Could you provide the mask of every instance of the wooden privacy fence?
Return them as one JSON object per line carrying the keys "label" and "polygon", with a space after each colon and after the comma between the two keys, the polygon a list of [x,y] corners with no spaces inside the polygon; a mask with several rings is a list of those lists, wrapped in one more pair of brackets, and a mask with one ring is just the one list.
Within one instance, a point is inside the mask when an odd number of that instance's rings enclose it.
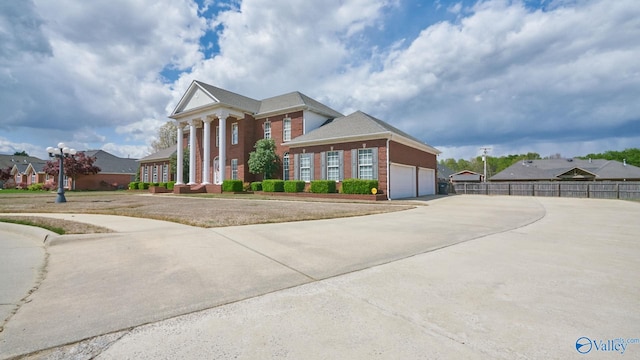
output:
{"label": "wooden privacy fence", "polygon": [[528,196],[564,197],[585,198],[620,199],[640,199],[640,181],[618,182],[603,182],[546,181],[539,182],[506,182],[472,183],[455,183],[453,186],[457,194],[501,195]]}

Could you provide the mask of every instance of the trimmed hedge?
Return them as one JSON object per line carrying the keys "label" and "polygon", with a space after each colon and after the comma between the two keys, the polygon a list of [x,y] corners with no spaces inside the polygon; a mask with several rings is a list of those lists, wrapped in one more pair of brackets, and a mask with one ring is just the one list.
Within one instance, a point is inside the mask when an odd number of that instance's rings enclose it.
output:
{"label": "trimmed hedge", "polygon": [[167,182],[167,190],[172,190],[174,189],[175,181],[171,181]]}
{"label": "trimmed hedge", "polygon": [[252,191],[262,191],[262,182],[252,182],[250,185],[251,192]]}
{"label": "trimmed hedge", "polygon": [[243,190],[243,184],[242,180],[224,180],[222,186],[222,191],[225,192],[242,192]]}
{"label": "trimmed hedge", "polygon": [[310,189],[311,193],[335,193],[336,191],[336,182],[333,180],[313,180],[315,181],[311,181]]}
{"label": "trimmed hedge", "polygon": [[288,193],[290,193],[303,192],[305,187],[305,181],[301,180],[288,180],[284,182],[284,191]]}
{"label": "trimmed hedge", "polygon": [[284,192],[284,187],[285,181],[283,180],[279,180],[274,179],[270,180],[263,180],[262,183],[262,188],[264,192]]}
{"label": "trimmed hedge", "polygon": [[130,190],[134,190],[138,189],[138,186],[139,182],[130,182],[128,186],[129,191]]}
{"label": "trimmed hedge", "polygon": [[138,184],[138,189],[143,190],[148,190],[150,183],[146,182],[141,182],[139,183]]}
{"label": "trimmed hedge", "polygon": [[342,184],[342,193],[347,194],[371,194],[371,189],[378,188],[378,180],[349,179],[345,179]]}
{"label": "trimmed hedge", "polygon": [[165,182],[159,182],[158,186],[166,188],[167,187],[167,183]]}

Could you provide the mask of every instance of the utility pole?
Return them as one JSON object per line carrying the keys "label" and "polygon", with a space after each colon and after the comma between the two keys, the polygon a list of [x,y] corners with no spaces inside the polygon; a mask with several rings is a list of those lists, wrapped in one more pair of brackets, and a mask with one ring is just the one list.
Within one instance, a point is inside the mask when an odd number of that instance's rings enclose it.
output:
{"label": "utility pole", "polygon": [[484,166],[484,177],[483,182],[487,182],[487,156],[488,152],[492,149],[489,147],[481,147],[483,148],[479,148],[484,151],[483,152],[482,158]]}

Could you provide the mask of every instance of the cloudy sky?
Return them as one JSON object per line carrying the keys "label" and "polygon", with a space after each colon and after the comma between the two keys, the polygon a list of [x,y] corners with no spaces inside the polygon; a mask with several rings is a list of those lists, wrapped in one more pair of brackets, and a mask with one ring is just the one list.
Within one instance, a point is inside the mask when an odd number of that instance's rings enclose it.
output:
{"label": "cloudy sky", "polygon": [[22,0],[0,2],[0,153],[23,151],[44,158],[45,148],[63,141],[78,149],[103,149],[119,156],[139,158],[148,155],[151,141],[191,81],[195,79],[258,99],[298,90],[346,114],[358,109],[386,121],[443,151],[441,158],[469,158],[480,154],[480,147],[491,147],[494,156],[537,151],[543,156],[559,153],[567,157],[640,146],[640,2],[636,0],[488,0],[484,1],[358,0],[228,0]]}

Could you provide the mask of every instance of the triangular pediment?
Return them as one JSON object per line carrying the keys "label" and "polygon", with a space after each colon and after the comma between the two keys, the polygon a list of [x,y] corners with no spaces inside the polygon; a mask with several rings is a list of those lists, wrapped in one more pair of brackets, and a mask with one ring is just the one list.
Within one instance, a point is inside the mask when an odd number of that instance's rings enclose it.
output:
{"label": "triangular pediment", "polygon": [[578,167],[574,167],[556,176],[559,178],[565,180],[593,180],[597,175],[584,169]]}
{"label": "triangular pediment", "polygon": [[186,92],[176,107],[172,114],[173,115],[199,108],[219,103],[220,101],[206,91],[194,81]]}

